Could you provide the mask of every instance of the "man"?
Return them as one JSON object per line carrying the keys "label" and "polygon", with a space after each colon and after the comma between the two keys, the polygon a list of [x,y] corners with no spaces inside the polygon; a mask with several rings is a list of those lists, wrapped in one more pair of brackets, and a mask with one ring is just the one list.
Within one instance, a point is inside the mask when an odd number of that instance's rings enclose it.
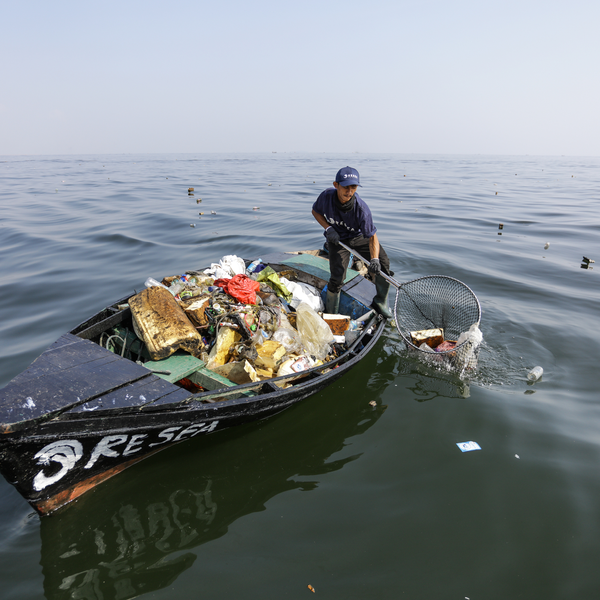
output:
{"label": "man", "polygon": [[392,317],[387,306],[387,298],[390,284],[381,276],[381,272],[391,276],[389,258],[379,243],[369,208],[356,192],[360,183],[358,170],[348,167],[338,170],[332,187],[323,191],[313,205],[312,214],[323,228],[328,245],[330,264],[330,276],[326,299],[326,313],[338,314],[339,308],[340,293],[348,265],[350,254],[338,244],[339,240],[371,261],[368,266],[370,276],[376,286],[376,295],[371,306],[386,319]]}

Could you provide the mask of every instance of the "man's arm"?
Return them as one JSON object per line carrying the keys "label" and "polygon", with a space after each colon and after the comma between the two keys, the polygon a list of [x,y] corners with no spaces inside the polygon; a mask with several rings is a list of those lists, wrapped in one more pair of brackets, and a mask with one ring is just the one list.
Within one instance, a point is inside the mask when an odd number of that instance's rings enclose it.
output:
{"label": "man's arm", "polygon": [[369,239],[369,247],[370,255],[371,259],[375,258],[379,258],[380,245],[376,234],[372,234],[374,235]]}
{"label": "man's arm", "polygon": [[319,213],[317,213],[313,208],[312,213],[314,217],[321,226],[325,229],[326,229],[331,225],[325,220],[324,216]]}

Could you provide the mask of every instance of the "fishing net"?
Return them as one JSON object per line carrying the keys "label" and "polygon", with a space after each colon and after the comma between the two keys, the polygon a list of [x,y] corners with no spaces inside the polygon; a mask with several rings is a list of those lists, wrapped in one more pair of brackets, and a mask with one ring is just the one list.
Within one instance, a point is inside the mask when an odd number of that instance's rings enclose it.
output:
{"label": "fishing net", "polygon": [[[408,349],[418,352],[432,360],[443,361],[460,370],[476,365],[476,352],[482,337],[478,327],[481,317],[481,309],[478,299],[468,286],[456,279],[446,276],[435,275],[422,277],[398,286],[394,309],[396,325]],[[434,329],[443,329],[443,338],[446,343],[434,348],[425,343],[417,345],[414,333]]]}

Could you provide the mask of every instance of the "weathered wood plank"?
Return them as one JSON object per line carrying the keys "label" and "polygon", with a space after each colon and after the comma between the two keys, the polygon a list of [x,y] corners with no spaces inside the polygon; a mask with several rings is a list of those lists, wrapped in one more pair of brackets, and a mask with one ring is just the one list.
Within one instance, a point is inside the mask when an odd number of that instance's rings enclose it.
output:
{"label": "weathered wood plank", "polygon": [[42,375],[17,383],[11,382],[0,393],[0,423],[17,423],[22,421],[36,419],[46,414],[58,412],[88,401],[126,384],[149,376],[148,371],[140,365],[106,351],[108,355],[104,359],[77,364],[66,369],[40,374]]}
{"label": "weathered wood plank", "polygon": [[177,392],[177,400],[170,399],[170,402],[184,399],[190,396],[190,393],[154,375],[149,376],[113,391],[95,399],[70,409],[67,414],[71,414],[99,410],[109,410],[142,406],[153,403]]}
{"label": "weathered wood plank", "polygon": [[98,336],[105,331],[124,321],[131,316],[131,312],[129,308],[123,310],[113,314],[81,331],[79,331],[76,335],[83,339],[91,339]]}

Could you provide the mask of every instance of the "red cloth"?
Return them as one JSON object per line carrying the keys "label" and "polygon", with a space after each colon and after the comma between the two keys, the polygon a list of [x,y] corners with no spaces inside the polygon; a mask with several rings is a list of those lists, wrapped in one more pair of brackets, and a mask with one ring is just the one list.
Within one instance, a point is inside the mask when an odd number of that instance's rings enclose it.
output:
{"label": "red cloth", "polygon": [[247,304],[256,304],[256,293],[260,288],[259,282],[253,280],[244,274],[239,274],[229,279],[219,279],[214,282],[214,285],[223,288],[225,292],[240,302]]}

